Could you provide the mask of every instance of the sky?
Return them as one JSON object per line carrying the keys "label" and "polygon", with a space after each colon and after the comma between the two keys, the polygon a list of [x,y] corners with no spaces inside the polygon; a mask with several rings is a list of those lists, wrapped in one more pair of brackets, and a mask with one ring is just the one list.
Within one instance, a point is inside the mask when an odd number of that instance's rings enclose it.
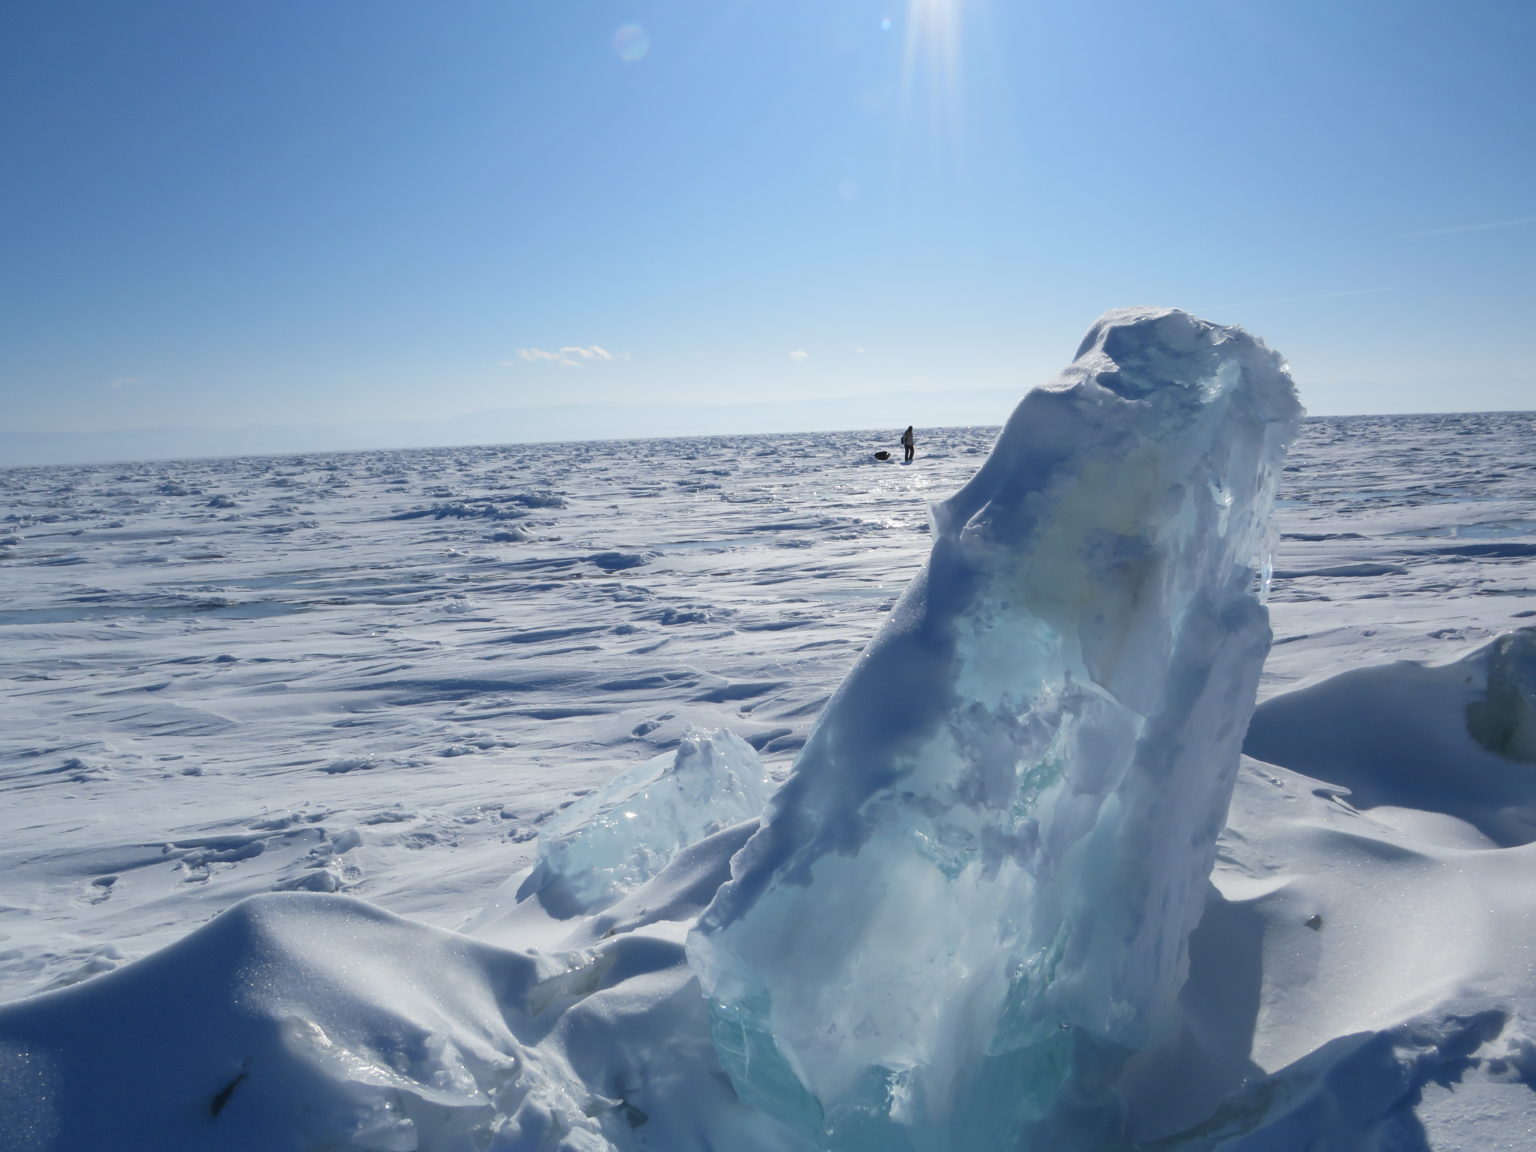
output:
{"label": "sky", "polygon": [[1056,0],[139,0],[0,5],[0,464],[252,450],[1001,422],[1021,395],[1062,368],[1100,312],[1129,305],[1170,305],[1248,328],[1286,356],[1311,414],[1532,409],[1536,397],[1528,350],[1536,285],[1536,6],[1528,0]]}

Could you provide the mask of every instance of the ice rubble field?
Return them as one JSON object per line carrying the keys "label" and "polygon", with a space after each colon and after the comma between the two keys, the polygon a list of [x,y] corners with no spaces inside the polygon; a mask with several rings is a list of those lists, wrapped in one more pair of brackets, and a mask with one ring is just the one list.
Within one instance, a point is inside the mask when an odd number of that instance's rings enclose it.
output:
{"label": "ice rubble field", "polygon": [[[952,684],[900,684],[903,668],[955,667],[922,650],[924,619],[1027,635],[1039,613],[1005,617],[1016,581],[1058,605],[1136,556],[1061,570],[1062,545],[1010,552],[1010,540],[1091,515],[1124,532],[1126,475],[1141,464],[1256,463],[1268,448],[1249,408],[1204,402],[1178,452],[1129,429],[1113,448],[1076,429],[994,457],[1038,461],[1060,448],[1086,508],[1043,516],[1016,498],[1050,470],[1019,467],[951,499],[985,460],[995,429],[926,431],[913,467],[874,462],[896,431],[0,470],[0,670],[6,678],[0,739],[0,1000],[65,989],[0,1009],[0,1148],[735,1149],[859,1148],[1512,1149],[1536,1145],[1536,782],[1536,644],[1511,630],[1536,621],[1536,413],[1305,421],[1279,475],[1269,649],[1241,764],[1223,754],[1243,733],[1218,731],[1264,650],[1225,561],[1207,563],[1202,604],[1258,655],[1158,624],[1189,613],[1106,584],[1079,598],[1114,618],[1049,619],[1056,690],[1031,702],[1016,646],[974,646]],[[1076,856],[1018,842],[1023,827],[1071,838],[1060,784],[945,776],[1001,746],[1059,763],[1114,838]],[[724,895],[731,861],[824,711],[829,718]],[[1010,922],[1042,923],[1064,947],[1051,972],[1021,978],[1040,940],[997,938]],[[1214,521],[1179,543],[1162,533],[1154,564],[1188,574]],[[1083,785],[1070,768],[1118,747],[1119,781]],[[1192,738],[1150,743],[1127,726],[1126,705]],[[1209,879],[1196,840],[1234,788]],[[1056,743],[996,719],[1008,709],[1055,716]],[[793,988],[820,1006],[830,1040],[784,1011]],[[673,833],[628,852],[629,825],[646,816]],[[948,507],[926,576],[897,604],[933,547],[927,504]],[[1220,658],[1236,662],[1206,691],[1188,669]],[[1263,502],[1229,482],[1206,512]],[[953,881],[922,903],[925,859]],[[1145,775],[1146,747],[1163,747],[1168,776]],[[894,1024],[880,997],[894,986],[909,1008]],[[1235,780],[1202,778],[1199,765],[1230,760]],[[1220,524],[1240,551],[1253,526]],[[936,732],[976,737],[957,754]],[[1131,652],[1125,684],[1105,670]]]}

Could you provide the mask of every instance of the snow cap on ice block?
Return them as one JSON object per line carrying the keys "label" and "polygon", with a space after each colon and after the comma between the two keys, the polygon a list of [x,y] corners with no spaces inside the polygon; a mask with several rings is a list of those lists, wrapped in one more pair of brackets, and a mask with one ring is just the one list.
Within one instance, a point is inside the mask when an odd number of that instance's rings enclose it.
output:
{"label": "snow cap on ice block", "polygon": [[689,940],[690,959],[710,1000],[714,1043],[741,1096],[829,1150],[1010,1148],[1022,1139],[1062,1150],[1112,1115],[1110,1086],[1124,1056],[1154,1040],[1185,975],[1187,934],[1197,920],[1270,633],[1256,589],[1274,487],[1301,412],[1282,360],[1250,335],[1173,310],[1129,309],[1101,317],[1067,370],[1022,400],[977,476],[935,509],[931,558],[828,706],[787,781]]}

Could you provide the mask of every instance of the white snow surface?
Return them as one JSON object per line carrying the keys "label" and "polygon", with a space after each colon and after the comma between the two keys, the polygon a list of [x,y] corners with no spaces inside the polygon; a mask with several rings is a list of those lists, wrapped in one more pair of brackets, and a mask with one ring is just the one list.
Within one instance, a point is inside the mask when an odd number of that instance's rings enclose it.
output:
{"label": "white snow surface", "polygon": [[[685,958],[685,940],[756,825],[747,820],[681,850],[654,876],[588,915],[525,897],[539,831],[585,794],[678,749],[692,727],[738,734],[781,779],[831,697],[928,555],[927,508],[970,480],[997,430],[920,430],[915,464],[875,463],[907,421],[879,433],[691,439],[0,470],[0,790],[0,1149],[806,1149],[805,1136],[740,1102],[711,1046],[707,1002]],[[1099,1146],[1123,1149],[1524,1149],[1536,1145],[1536,790],[1531,787],[1532,639],[1509,632],[1536,623],[1536,413],[1306,420],[1281,475],[1270,614],[1275,636],[1172,1019],[1112,1074],[1118,1126]]]}

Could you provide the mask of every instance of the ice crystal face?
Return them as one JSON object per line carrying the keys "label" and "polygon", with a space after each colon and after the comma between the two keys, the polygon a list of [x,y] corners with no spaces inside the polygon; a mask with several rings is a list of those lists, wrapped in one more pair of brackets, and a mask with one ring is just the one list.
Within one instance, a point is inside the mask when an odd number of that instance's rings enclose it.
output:
{"label": "ice crystal face", "polygon": [[1469,733],[1487,750],[1515,761],[1536,764],[1536,628],[1524,628],[1501,636],[1491,645],[1487,657],[1486,690],[1482,698],[1470,702],[1467,712]]}
{"label": "ice crystal face", "polygon": [[683,738],[675,752],[664,753],[624,773],[603,790],[578,800],[546,824],[539,838],[533,885],[561,903],[564,913],[598,910],[660,871],[680,850],[726,827],[761,815],[772,787],[756,750],[726,729],[692,729]]}
{"label": "ice crystal face", "polygon": [[715,1045],[742,1098],[798,1129],[821,1149],[953,1150],[1043,1142],[1063,1149],[1110,1116],[1105,1092],[1125,1053],[1149,1043],[1184,979],[1187,935],[1198,916],[1270,633],[1256,590],[1272,494],[1301,410],[1281,359],[1247,334],[1168,309],[1107,313],[1062,375],[1023,399],[976,477],[933,510],[935,544],[927,564],[827,708],[791,776],[689,940],[690,958],[711,1001]]}

